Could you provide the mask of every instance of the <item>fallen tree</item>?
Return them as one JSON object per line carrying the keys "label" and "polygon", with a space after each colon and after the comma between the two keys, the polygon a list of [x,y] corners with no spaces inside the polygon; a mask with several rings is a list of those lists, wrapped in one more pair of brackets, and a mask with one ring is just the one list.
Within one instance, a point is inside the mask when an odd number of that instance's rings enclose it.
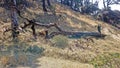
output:
{"label": "fallen tree", "polygon": [[[24,23],[24,26],[21,26],[22,29],[24,29],[28,27],[29,26],[31,26],[31,29],[33,33],[34,38],[37,39],[36,35],[37,37],[37,35],[36,31],[35,26],[38,26],[47,28],[47,32],[45,29],[45,38],[48,39],[52,38],[57,35],[63,35],[68,36],[72,36],[85,37],[89,36],[98,37],[105,37],[106,35],[98,33],[99,32],[74,32],[70,31],[72,32],[65,31],[60,28],[61,27],[57,25],[59,24],[53,23],[47,24],[43,24],[35,21],[34,19],[32,20],[30,20],[26,18],[23,19],[26,19],[29,23],[28,24]],[[48,32],[49,28],[51,28],[52,27],[54,27],[59,31],[50,33]],[[9,30],[4,31],[7,32],[13,29],[9,29]],[[40,33],[39,32],[39,34],[40,34]]]}
{"label": "fallen tree", "polygon": [[[60,27],[57,23],[41,24],[43,23],[38,22],[37,23],[35,19],[29,20],[31,19],[25,18],[25,17],[21,15],[21,11],[16,7],[14,8],[16,9],[19,16],[27,21],[29,23],[24,22],[24,25],[19,27],[19,30],[22,30],[28,27],[29,25],[31,27],[32,33],[35,39],[37,39],[37,35],[35,27],[38,26],[47,28],[48,29],[44,31],[44,34],[46,35],[44,35],[46,39],[49,39],[55,36],[56,35],[64,35],[67,36],[65,35],[70,36],[78,36],[83,37],[88,36],[101,37],[105,37],[105,35],[103,34],[98,33],[100,32],[69,32],[62,29]],[[51,28],[52,27],[54,27],[59,31],[50,33],[48,32],[49,28]],[[13,30],[11,27],[10,29],[6,29],[4,32],[4,36],[6,32]],[[40,31],[39,34],[42,34]]]}

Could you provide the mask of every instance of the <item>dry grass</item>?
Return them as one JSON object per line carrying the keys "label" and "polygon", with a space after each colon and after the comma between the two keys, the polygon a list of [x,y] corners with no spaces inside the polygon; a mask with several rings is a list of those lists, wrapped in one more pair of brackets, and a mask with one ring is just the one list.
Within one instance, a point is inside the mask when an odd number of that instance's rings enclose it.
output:
{"label": "dry grass", "polygon": [[[37,60],[42,61],[40,62],[41,66],[40,68],[48,68],[46,67],[53,68],[95,68],[93,66],[89,64],[85,64],[77,62],[75,62],[67,60],[57,59],[50,57],[44,57],[40,58]],[[44,67],[44,65],[45,65],[45,66]]]}
{"label": "dry grass", "polygon": [[95,67],[96,68],[119,68],[120,66],[120,53],[108,53],[106,54],[105,54],[98,56],[91,61],[90,63],[94,65]]}
{"label": "dry grass", "polygon": [[20,55],[16,58],[15,56],[3,56],[0,58],[1,60],[0,59],[1,63],[1,67],[5,67],[10,66],[8,67],[15,66],[23,64],[24,65],[28,63],[28,59],[26,55]]}
{"label": "dry grass", "polygon": [[[107,35],[104,39],[102,39],[90,37],[91,40],[88,40],[84,38],[78,39],[71,39],[64,37],[57,37],[57,41],[55,37],[53,39],[47,40],[38,36],[38,40],[34,40],[30,29],[28,27],[27,29],[28,31],[24,33],[21,32],[19,36],[19,39],[20,43],[16,44],[19,45],[20,49],[26,51],[24,50],[30,47],[28,46],[36,46],[41,47],[46,50],[42,53],[42,57],[36,55],[31,57],[39,57],[39,58],[32,60],[37,60],[36,64],[37,64],[42,65],[37,67],[40,68],[82,68],[95,68],[93,67],[102,68],[119,68],[119,64],[120,64],[119,60],[120,48],[120,31],[112,26],[96,20],[94,20],[89,16],[85,16],[71,10],[67,7],[65,6],[63,7],[59,5],[56,5],[56,16],[52,15],[44,15],[41,7],[38,7],[41,6],[37,4],[34,6],[38,6],[35,8],[31,8],[33,7],[27,9],[27,12],[30,12],[23,14],[27,17],[31,18],[35,18],[39,21],[47,23],[52,23],[56,22],[59,23],[60,27],[68,31],[95,31],[97,30],[95,26],[99,24],[102,24],[103,29],[102,32]],[[4,66],[11,65],[15,65],[16,67],[23,64],[23,68],[24,68],[24,63],[25,65],[27,64],[31,61],[30,60],[27,54],[31,53],[34,55],[37,51],[33,52],[30,52],[26,54],[23,52],[18,54],[18,59],[16,62],[15,56],[11,56],[9,55],[5,56],[1,54],[2,55],[0,60],[2,65]],[[8,47],[12,45],[11,37],[7,37],[12,33],[9,32],[5,34],[7,35],[2,35],[3,31],[3,28],[6,27],[10,26],[10,23],[4,23],[3,19],[2,21],[1,19],[0,24],[1,24],[0,29],[0,45],[5,45]],[[55,42],[51,42],[51,40],[56,40],[56,45],[60,45],[58,44],[65,46],[63,49],[58,47],[54,46]],[[52,28],[51,27],[50,31],[54,31],[56,29]],[[38,28],[37,31],[40,31],[41,29],[42,28]],[[1,9],[0,12],[3,12],[3,8],[2,10]],[[20,42],[25,42],[27,44],[25,44]],[[31,65],[35,65],[35,64],[31,64]],[[33,51],[35,50],[30,50]],[[67,48],[66,46],[67,44]],[[107,67],[106,65],[107,63]]]}

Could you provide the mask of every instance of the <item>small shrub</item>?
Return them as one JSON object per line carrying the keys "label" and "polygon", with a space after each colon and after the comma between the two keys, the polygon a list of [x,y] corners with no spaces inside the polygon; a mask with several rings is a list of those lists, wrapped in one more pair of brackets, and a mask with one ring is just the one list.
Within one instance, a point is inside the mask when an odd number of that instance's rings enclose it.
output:
{"label": "small shrub", "polygon": [[68,45],[68,41],[67,37],[59,35],[54,37],[52,42],[56,45],[54,46],[56,46],[60,48],[64,48]]}
{"label": "small shrub", "polygon": [[44,50],[44,48],[36,46],[36,45],[32,46],[29,46],[26,50],[26,52],[29,52],[35,54],[41,54]]}

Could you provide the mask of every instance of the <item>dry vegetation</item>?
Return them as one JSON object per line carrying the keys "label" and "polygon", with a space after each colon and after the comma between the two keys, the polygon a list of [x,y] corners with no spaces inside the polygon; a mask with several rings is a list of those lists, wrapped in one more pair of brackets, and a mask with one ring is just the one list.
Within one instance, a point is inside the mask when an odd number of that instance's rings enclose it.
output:
{"label": "dry vegetation", "polygon": [[[64,7],[58,4],[55,4],[56,14],[56,16],[54,15],[50,12],[47,14],[43,14],[41,7],[31,8],[26,9],[27,12],[30,12],[23,14],[27,17],[32,18],[36,18],[37,21],[43,23],[59,23],[60,27],[63,29],[67,31],[97,31],[96,25],[101,24],[102,26],[102,33],[108,35],[104,38],[87,37],[85,38],[71,38],[63,36],[55,36],[54,38],[50,39],[44,39],[44,37],[40,37],[39,35],[37,40],[34,40],[30,29],[28,28],[27,27],[26,32],[21,32],[19,36],[19,41],[21,42],[15,43],[12,42],[10,32],[7,32],[6,35],[3,35],[3,29],[6,27],[10,27],[10,22],[8,18],[6,22],[6,17],[1,18],[2,12],[3,14],[4,9],[0,8],[0,54],[0,68],[14,68],[12,67],[19,68],[65,68],[120,68],[120,30],[119,30],[116,28],[103,22],[102,22],[92,19],[92,17],[86,15],[82,15],[69,9],[68,7],[64,6]],[[57,30],[55,28],[50,28],[48,32],[55,31]],[[37,27],[37,32],[41,31],[41,27]],[[20,23],[21,23],[25,20],[20,19]],[[36,4],[38,3],[34,3],[37,5],[35,6],[40,6]]]}

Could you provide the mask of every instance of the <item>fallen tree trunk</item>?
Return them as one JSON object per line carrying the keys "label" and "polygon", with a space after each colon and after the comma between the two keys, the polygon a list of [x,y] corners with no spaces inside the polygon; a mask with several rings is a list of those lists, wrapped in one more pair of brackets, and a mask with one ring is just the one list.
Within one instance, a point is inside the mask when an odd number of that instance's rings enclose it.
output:
{"label": "fallen tree trunk", "polygon": [[[106,36],[107,35],[101,34],[98,32],[71,32],[73,31],[70,32],[62,30],[56,23],[44,24],[37,22],[36,22],[32,20],[27,19],[27,20],[29,23],[28,24],[24,23],[24,26],[20,27],[23,29],[25,29],[25,28],[34,24],[36,26],[44,27],[48,29],[52,27],[54,27],[59,31],[57,32],[53,32],[49,34],[48,33],[44,36],[47,36],[45,38],[49,39],[52,38],[57,35],[63,35],[71,37],[78,37],[79,38],[84,37],[91,36],[99,38],[102,38]],[[37,35],[35,30],[32,29],[33,33],[33,35],[36,39],[36,35]]]}
{"label": "fallen tree trunk", "polygon": [[72,36],[85,37],[89,36],[98,37],[105,37],[106,35],[98,33],[99,32],[70,32],[62,30],[56,23],[45,24],[37,23],[39,22],[34,22],[36,26],[39,26],[49,28],[54,27],[59,31],[57,32],[53,32],[48,35],[47,36],[46,34],[47,38],[52,38],[56,35],[64,35],[67,36],[65,35],[70,36],[71,35]]}
{"label": "fallen tree trunk", "polygon": [[83,37],[87,36],[100,37],[105,37],[106,35],[98,33],[99,32],[70,32],[62,30],[56,23],[45,24],[37,23],[39,22],[34,22],[36,26],[39,26],[49,28],[54,27],[59,31],[57,32],[53,32],[48,35],[45,35],[49,38],[51,38],[55,36],[56,35],[69,35]]}
{"label": "fallen tree trunk", "polygon": [[[35,26],[33,27],[37,26],[44,27],[48,29],[49,31],[49,28],[54,27],[59,31],[57,32],[53,32],[49,34],[47,30],[45,37],[46,36],[45,38],[49,39],[52,38],[57,35],[61,35],[70,36],[83,37],[89,36],[98,37],[105,37],[106,35],[98,33],[99,32],[70,32],[63,30],[59,27],[57,23],[43,24],[35,21],[35,19],[30,20],[27,18],[25,18],[21,15],[19,10],[17,10],[20,17],[28,21],[30,23],[26,24],[24,21],[24,26],[21,26],[22,29],[24,29],[29,26]],[[33,34],[33,35],[35,38],[36,40],[36,34],[37,36],[35,28],[31,27]],[[6,32],[8,31],[7,29]],[[9,30],[10,30],[10,29],[9,28]],[[12,29],[11,28],[11,30],[12,30]]]}
{"label": "fallen tree trunk", "polygon": [[53,32],[48,35],[48,38],[52,38],[57,35],[64,35],[69,37],[70,38],[77,38],[86,37],[90,36],[98,38],[104,38],[106,35],[98,33],[99,32],[68,32],[64,31],[66,32]]}

